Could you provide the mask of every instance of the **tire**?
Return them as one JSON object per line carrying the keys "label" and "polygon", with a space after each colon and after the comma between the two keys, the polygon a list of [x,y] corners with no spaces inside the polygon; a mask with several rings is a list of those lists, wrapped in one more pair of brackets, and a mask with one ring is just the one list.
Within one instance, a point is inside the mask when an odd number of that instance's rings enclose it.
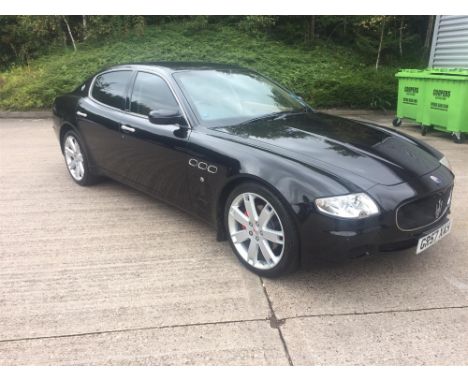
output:
{"label": "tire", "polygon": [[452,136],[452,138],[455,143],[460,144],[464,142],[464,137],[462,133],[458,133],[458,135],[454,133]]}
{"label": "tire", "polygon": [[398,127],[402,124],[402,120],[400,118],[396,117],[392,120],[392,124],[394,127]]}
{"label": "tire", "polygon": [[62,148],[63,146],[63,153],[67,169],[72,179],[81,186],[88,186],[96,183],[99,178],[91,172],[88,159],[85,148],[78,134],[72,131],[67,131],[63,137]]}
{"label": "tire", "polygon": [[421,134],[422,136],[426,136],[428,132],[429,129],[428,126],[422,125],[421,128]]}
{"label": "tire", "polygon": [[[250,182],[242,184],[235,188],[227,198],[224,210],[224,224],[229,242],[233,251],[242,264],[251,271],[262,277],[275,278],[294,271],[299,263],[299,240],[296,226],[290,214],[280,199],[267,188],[257,183]],[[251,206],[252,200],[255,208]]]}

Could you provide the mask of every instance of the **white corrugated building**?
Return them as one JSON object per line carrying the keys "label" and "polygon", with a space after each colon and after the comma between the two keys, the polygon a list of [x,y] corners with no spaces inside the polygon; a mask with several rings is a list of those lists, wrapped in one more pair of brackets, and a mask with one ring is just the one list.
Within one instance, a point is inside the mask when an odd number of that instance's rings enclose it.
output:
{"label": "white corrugated building", "polygon": [[430,56],[429,63],[429,67],[438,68],[463,68],[468,69],[468,16],[437,16],[435,22]]}

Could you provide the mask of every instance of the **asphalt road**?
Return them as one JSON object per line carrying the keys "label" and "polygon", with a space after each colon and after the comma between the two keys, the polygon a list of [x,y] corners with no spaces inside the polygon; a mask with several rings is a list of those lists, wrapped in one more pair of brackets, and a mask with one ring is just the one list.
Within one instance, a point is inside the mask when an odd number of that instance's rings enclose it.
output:
{"label": "asphalt road", "polygon": [[[422,254],[416,256],[413,250],[335,265],[321,265],[278,280],[263,280],[244,269],[235,258],[227,244],[216,242],[214,231],[186,214],[113,181],[106,181],[89,188],[78,187],[69,177],[49,120],[0,119],[0,365],[37,364],[251,364],[255,365],[376,364],[440,364],[468,364],[468,144],[456,145],[444,134],[431,134],[423,139],[446,153],[457,176],[453,204],[453,231],[447,238]],[[373,119],[388,124],[389,116],[361,114],[353,117]],[[419,137],[416,127],[405,126],[401,128]]]}

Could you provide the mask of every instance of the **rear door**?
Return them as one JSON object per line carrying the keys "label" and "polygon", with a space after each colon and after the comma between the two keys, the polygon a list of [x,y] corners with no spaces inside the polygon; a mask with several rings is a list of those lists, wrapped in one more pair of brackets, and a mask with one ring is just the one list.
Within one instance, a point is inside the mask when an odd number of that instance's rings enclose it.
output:
{"label": "rear door", "polygon": [[116,175],[121,175],[122,158],[121,154],[122,146],[122,140],[120,128],[125,111],[128,104],[128,92],[133,72],[132,70],[114,70],[98,74],[91,85],[89,97],[83,98],[80,102],[76,111],[77,115],[78,127],[87,146],[94,163],[101,168]]}
{"label": "rear door", "polygon": [[183,208],[189,209],[189,192],[186,178],[189,158],[186,149],[190,129],[183,129],[178,125],[159,125],[149,122],[148,115],[150,111],[177,107],[182,111],[181,107],[168,84],[163,78],[156,74],[141,71],[136,74],[130,98],[130,107],[122,122],[122,130],[124,145],[122,153],[125,162],[123,166],[124,175],[130,180],[160,198]]}

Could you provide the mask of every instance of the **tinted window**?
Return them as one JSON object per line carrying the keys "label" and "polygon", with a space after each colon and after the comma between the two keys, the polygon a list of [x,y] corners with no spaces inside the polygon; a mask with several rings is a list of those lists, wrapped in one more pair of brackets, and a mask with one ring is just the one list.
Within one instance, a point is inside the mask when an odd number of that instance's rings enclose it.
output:
{"label": "tinted window", "polygon": [[125,109],[126,88],[131,75],[131,71],[114,71],[112,72],[104,73],[96,78],[92,91],[93,98],[107,105],[121,109]]}
{"label": "tinted window", "polygon": [[169,87],[163,79],[156,75],[143,72],[139,72],[135,81],[134,87],[131,100],[131,104],[130,111],[143,115],[148,115],[150,111],[179,107]]}

